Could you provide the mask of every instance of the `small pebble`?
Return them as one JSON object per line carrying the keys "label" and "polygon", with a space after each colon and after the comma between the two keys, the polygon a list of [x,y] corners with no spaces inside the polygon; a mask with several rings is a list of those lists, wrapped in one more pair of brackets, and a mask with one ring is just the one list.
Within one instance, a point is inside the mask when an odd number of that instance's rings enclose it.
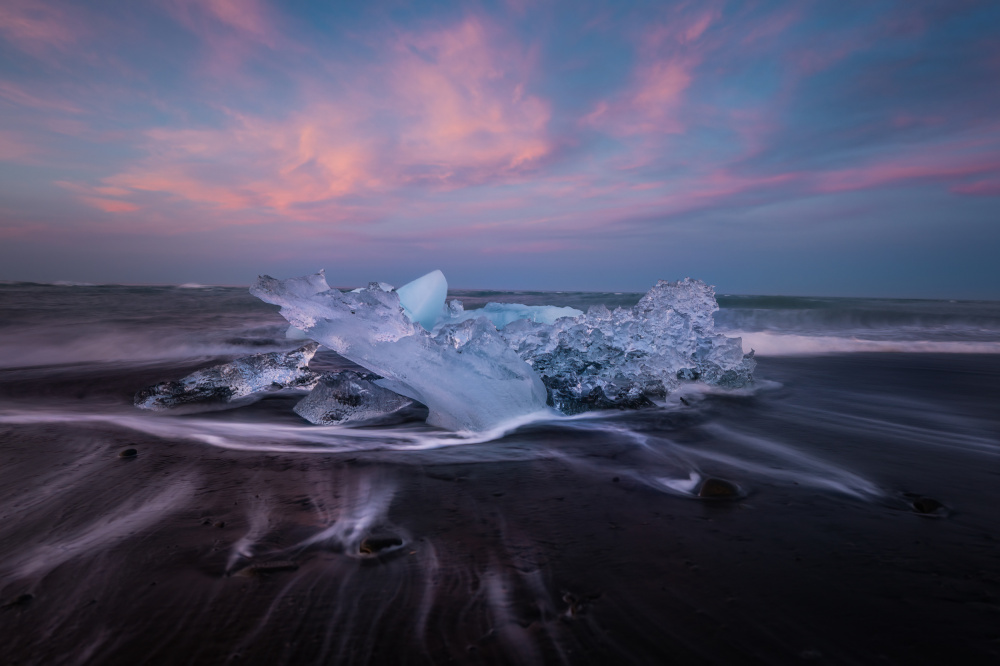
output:
{"label": "small pebble", "polygon": [[129,448],[123,450],[118,454],[120,458],[131,458],[136,457],[138,453],[135,448]]}
{"label": "small pebble", "polygon": [[942,503],[932,498],[922,497],[912,502],[912,506],[915,511],[922,514],[931,514],[944,507]]}
{"label": "small pebble", "polygon": [[29,605],[35,598],[33,594],[29,593],[24,593],[6,603],[1,607],[5,608],[22,607]]}
{"label": "small pebble", "polygon": [[721,479],[709,478],[704,481],[699,491],[698,496],[702,498],[721,499],[739,497],[739,489],[735,484]]}
{"label": "small pebble", "polygon": [[219,521],[214,523],[214,526],[218,528],[224,528],[226,524],[224,521]]}

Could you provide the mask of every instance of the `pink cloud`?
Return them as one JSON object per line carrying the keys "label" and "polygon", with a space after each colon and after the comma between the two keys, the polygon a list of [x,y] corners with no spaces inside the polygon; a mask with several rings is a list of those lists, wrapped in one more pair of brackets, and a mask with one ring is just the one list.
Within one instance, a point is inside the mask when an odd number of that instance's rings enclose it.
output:
{"label": "pink cloud", "polygon": [[169,0],[164,4],[176,19],[191,30],[210,40],[220,38],[220,33],[226,31],[257,42],[274,49],[284,41],[276,28],[277,18],[264,3],[257,0]]}
{"label": "pink cloud", "polygon": [[32,144],[23,140],[21,133],[4,130],[0,132],[0,161],[19,162],[34,156],[38,151],[36,147]]}
{"label": "pink cloud", "polygon": [[433,167],[434,177],[445,180],[461,170],[485,171],[490,175],[527,166],[545,156],[552,148],[545,131],[550,118],[549,104],[525,91],[524,79],[530,70],[531,58],[496,36],[492,36],[480,20],[468,19],[460,24],[446,29],[403,36],[396,48],[396,58],[390,67],[393,79],[392,95],[409,121],[400,136],[401,148],[413,160]]}
{"label": "pink cloud", "polygon": [[[944,154],[935,156],[931,159],[916,160],[892,159],[863,166],[822,173],[815,177],[815,191],[826,193],[833,193],[871,188],[898,182],[930,180],[948,182],[971,176],[1000,171],[1000,160],[987,156],[974,156],[970,157]],[[963,192],[960,185],[954,191]]]}
{"label": "pink cloud", "polygon": [[90,197],[85,197],[81,200],[87,204],[105,212],[117,213],[124,212],[130,212],[138,210],[140,206],[130,203],[116,200]]}
{"label": "pink cloud", "polygon": [[282,29],[282,16],[261,0],[162,0],[161,4],[172,18],[199,38],[203,52],[197,75],[224,82],[229,86],[240,84],[251,88],[258,83],[244,65],[255,57],[263,60],[272,59],[278,54],[300,53],[304,50],[295,39],[289,38]]}
{"label": "pink cloud", "polygon": [[37,93],[31,92],[23,87],[7,81],[0,81],[0,97],[9,103],[22,107],[42,111],[52,111],[75,114],[81,113],[81,109],[76,105],[66,100],[54,96],[49,92]]}
{"label": "pink cloud", "polygon": [[86,24],[81,18],[77,9],[37,0],[5,0],[0,5],[0,32],[7,41],[21,50],[31,55],[44,58],[52,51],[63,50],[77,42],[81,35],[86,33]]}
{"label": "pink cloud", "polygon": [[[381,196],[416,183],[445,191],[474,184],[517,181],[553,150],[548,134],[549,104],[525,89],[532,62],[531,55],[479,20],[469,19],[446,28],[400,35],[383,60],[356,69],[342,90],[310,80],[305,81],[306,100],[300,109],[279,120],[230,111],[223,127],[203,129],[157,129],[144,132],[147,157],[104,179],[101,185],[138,193],[160,193],[174,199],[225,210],[267,209],[304,218],[319,213],[305,208],[351,196]],[[371,121],[378,116],[394,118],[394,126],[386,129]]]}
{"label": "pink cloud", "polygon": [[693,81],[693,71],[702,60],[705,46],[698,42],[720,14],[716,11],[707,11],[696,15],[674,17],[667,23],[650,28],[639,38],[638,61],[627,88],[615,97],[599,101],[580,121],[581,125],[603,130],[619,137],[641,134],[670,134],[683,132],[686,126],[681,117],[685,93]]}
{"label": "pink cloud", "polygon": [[976,196],[1000,196],[1000,177],[992,180],[984,180],[971,183],[956,185],[951,188],[952,193]]}
{"label": "pink cloud", "polygon": [[52,231],[46,225],[36,224],[18,224],[4,225],[0,224],[0,239],[4,239],[11,240],[34,237],[43,237]]}

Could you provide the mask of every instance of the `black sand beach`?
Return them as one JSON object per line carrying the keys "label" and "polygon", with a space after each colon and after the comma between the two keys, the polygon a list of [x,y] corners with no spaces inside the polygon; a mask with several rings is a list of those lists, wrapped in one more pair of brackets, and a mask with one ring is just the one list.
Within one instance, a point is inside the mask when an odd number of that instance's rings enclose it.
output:
{"label": "black sand beach", "polygon": [[[529,425],[497,441],[419,451],[376,450],[352,453],[232,450],[183,437],[154,436],[117,423],[138,387],[193,370],[175,364],[14,368],[0,372],[0,628],[5,664],[273,663],[991,663],[1000,658],[1000,519],[996,509],[1000,495],[1000,355],[846,354],[761,360],[756,377],[767,387],[749,395],[710,395],[674,410],[648,410],[566,425]],[[681,450],[702,474],[735,482],[741,498],[697,499],[656,486],[658,463]],[[220,423],[294,423],[293,396],[276,395],[243,409],[200,416]]]}

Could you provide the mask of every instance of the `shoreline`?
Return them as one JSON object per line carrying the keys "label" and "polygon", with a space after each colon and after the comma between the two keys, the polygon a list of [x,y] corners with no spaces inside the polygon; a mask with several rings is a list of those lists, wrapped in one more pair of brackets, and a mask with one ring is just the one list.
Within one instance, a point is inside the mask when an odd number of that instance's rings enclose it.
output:
{"label": "shoreline", "polygon": [[[781,386],[749,397],[710,396],[689,412],[623,415],[633,432],[656,436],[643,447],[607,428],[527,427],[497,442],[429,452],[288,453],[232,451],[194,442],[145,436],[108,426],[75,424],[0,425],[5,466],[1,470],[0,628],[10,663],[312,663],[335,661],[377,663],[508,662],[763,663],[798,661],[921,663],[959,659],[983,661],[1000,655],[1000,577],[995,572],[997,450],[972,446],[1000,430],[995,412],[1000,356],[861,354],[762,360],[758,375]],[[105,377],[83,377],[57,387],[0,374],[0,396],[5,408],[41,399],[111,404],[155,368]],[[657,490],[653,470],[664,455],[693,462],[703,474],[731,479],[747,492],[739,501],[705,501]],[[808,481],[839,470],[872,483],[879,493],[864,500]],[[784,458],[785,476],[752,471],[773,453],[740,439],[753,435],[808,459]],[[947,509],[939,515],[918,515],[907,493],[938,498]],[[262,418],[284,410],[279,399],[256,406]],[[117,457],[124,448],[138,449],[134,460]],[[736,455],[744,468],[723,463]]]}

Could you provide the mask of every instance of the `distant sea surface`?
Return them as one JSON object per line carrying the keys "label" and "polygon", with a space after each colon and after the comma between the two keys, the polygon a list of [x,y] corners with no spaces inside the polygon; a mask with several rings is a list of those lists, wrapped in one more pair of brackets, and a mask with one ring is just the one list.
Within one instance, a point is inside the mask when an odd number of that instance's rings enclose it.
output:
{"label": "distant sea surface", "polygon": [[[0,368],[100,362],[149,362],[199,359],[291,348],[284,335],[288,323],[273,314],[276,309],[252,297],[244,287],[79,285],[54,285],[27,283],[0,283]],[[914,352],[1000,353],[1000,302],[719,295],[716,328],[727,335],[743,337],[745,352],[754,349],[758,355],[775,356],[865,351]],[[643,294],[612,292],[559,292],[455,290],[448,297],[460,299],[468,310],[493,302],[569,306],[584,310],[593,305],[632,307]]]}
{"label": "distant sea surface", "polygon": [[[755,386],[726,393],[695,386],[656,408],[534,423],[493,439],[442,432],[419,422],[365,428],[313,427],[291,411],[301,394],[278,392],[239,409],[178,415],[137,411],[131,397],[142,387],[248,354],[293,349],[277,309],[251,297],[244,287],[0,284],[0,635],[9,663],[742,663],[946,663],[997,663],[1000,645],[1000,302],[720,295],[715,327],[758,355]],[[492,302],[630,308],[642,293],[452,291],[468,310]],[[710,478],[728,482],[736,496],[718,499],[697,496]],[[324,371],[353,367],[332,352],[319,352],[313,366]]]}

